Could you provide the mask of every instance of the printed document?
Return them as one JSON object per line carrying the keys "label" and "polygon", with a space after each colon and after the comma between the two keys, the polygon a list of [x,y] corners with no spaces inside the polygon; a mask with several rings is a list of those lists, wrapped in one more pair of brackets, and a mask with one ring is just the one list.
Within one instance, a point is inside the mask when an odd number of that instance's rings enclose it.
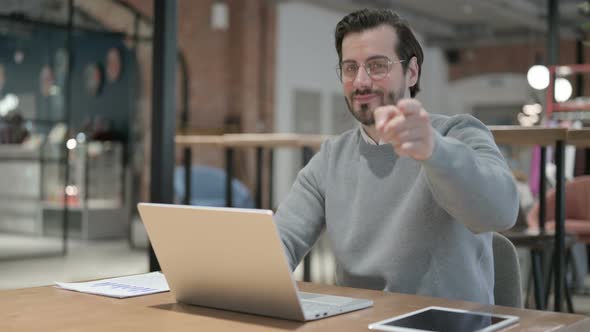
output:
{"label": "printed document", "polygon": [[169,287],[164,275],[160,272],[152,272],[150,273],[106,279],[94,281],[86,282],[70,283],[56,282],[56,287],[80,292],[119,298],[123,298],[132,297],[156,293],[170,291]]}

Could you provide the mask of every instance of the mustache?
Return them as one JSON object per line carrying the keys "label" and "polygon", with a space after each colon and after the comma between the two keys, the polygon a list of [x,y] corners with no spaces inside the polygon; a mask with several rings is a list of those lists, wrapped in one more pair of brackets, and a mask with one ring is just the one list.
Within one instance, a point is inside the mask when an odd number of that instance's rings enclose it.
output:
{"label": "mustache", "polygon": [[383,97],[384,93],[382,91],[376,90],[367,89],[363,90],[358,90],[358,89],[354,91],[353,91],[352,95],[353,97],[358,95],[373,94]]}

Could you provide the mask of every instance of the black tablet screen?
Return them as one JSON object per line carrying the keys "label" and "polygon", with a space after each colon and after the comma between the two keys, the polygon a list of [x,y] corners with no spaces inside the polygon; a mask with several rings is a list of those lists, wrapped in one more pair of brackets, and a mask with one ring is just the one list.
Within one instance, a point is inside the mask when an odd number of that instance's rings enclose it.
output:
{"label": "black tablet screen", "polygon": [[505,320],[504,318],[484,314],[455,312],[435,309],[429,309],[429,310],[383,324],[389,326],[401,327],[432,331],[447,332],[471,332],[476,331]]}

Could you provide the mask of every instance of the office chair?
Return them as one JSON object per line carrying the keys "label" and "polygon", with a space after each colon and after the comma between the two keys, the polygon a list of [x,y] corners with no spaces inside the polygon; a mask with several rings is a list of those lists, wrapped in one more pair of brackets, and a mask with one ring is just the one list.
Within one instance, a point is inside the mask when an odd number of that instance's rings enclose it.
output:
{"label": "office chair", "polygon": [[[191,191],[190,204],[192,205],[221,207],[226,206],[225,193],[225,188],[226,174],[224,170],[217,168],[201,165],[193,165],[191,169]],[[234,178],[232,181],[233,207],[244,208],[255,208],[255,203],[247,187],[241,182]],[[174,172],[174,190],[176,203],[183,203],[185,194],[185,174],[184,167],[178,165]]]}
{"label": "office chair", "polygon": [[[575,178],[565,184],[565,229],[567,234],[575,234],[578,241],[590,244],[590,176],[581,176]],[[554,189],[547,192],[546,197],[546,228],[552,231],[555,227],[555,191]],[[538,228],[539,203],[536,203],[527,216],[527,220],[529,228],[534,229]]]}
{"label": "office chair", "polygon": [[520,267],[516,249],[512,243],[505,237],[498,233],[493,233],[493,247],[495,279],[494,294],[496,305],[515,307],[520,308],[523,306],[522,295],[522,290],[520,272]]}

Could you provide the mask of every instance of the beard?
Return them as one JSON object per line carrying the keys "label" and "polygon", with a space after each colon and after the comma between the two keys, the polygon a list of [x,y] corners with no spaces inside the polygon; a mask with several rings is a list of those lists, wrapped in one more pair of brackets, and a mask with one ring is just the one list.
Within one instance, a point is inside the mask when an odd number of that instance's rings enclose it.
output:
{"label": "beard", "polygon": [[[372,126],[375,124],[374,111],[377,107],[388,105],[396,105],[400,99],[404,96],[405,84],[396,91],[391,90],[386,94],[381,90],[372,90],[368,89],[362,90],[354,90],[347,98],[345,95],[345,100],[349,111],[357,121],[366,126]],[[358,108],[355,110],[353,102],[355,95],[374,94],[379,97],[377,103],[372,108],[370,103],[366,103],[360,104]]]}

